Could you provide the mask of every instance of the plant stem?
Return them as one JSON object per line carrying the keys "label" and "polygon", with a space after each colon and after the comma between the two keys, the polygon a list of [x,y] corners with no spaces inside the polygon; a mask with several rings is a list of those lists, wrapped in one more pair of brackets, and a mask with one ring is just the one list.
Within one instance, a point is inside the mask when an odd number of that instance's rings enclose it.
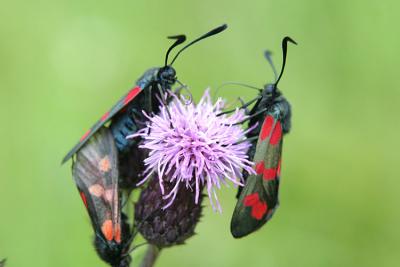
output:
{"label": "plant stem", "polygon": [[148,247],[145,255],[140,266],[141,267],[153,267],[157,258],[158,257],[160,253],[160,249],[157,247],[153,245],[149,245]]}

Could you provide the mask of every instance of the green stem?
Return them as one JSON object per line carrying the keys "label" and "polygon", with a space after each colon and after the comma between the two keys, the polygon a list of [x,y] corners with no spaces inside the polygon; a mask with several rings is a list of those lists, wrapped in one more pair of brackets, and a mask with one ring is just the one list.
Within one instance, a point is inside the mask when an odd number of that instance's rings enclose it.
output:
{"label": "green stem", "polygon": [[149,245],[148,247],[145,255],[140,266],[141,267],[153,267],[155,263],[155,262],[158,257],[160,253],[160,249],[157,247],[153,245]]}

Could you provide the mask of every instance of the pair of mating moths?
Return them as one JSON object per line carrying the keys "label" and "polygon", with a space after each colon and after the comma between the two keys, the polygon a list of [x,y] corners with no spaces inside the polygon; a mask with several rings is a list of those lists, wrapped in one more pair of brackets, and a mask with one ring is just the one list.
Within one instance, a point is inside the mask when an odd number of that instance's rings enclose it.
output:
{"label": "pair of mating moths", "polygon": [[[158,68],[151,68],[137,81],[135,86],[108,111],[97,122],[93,127],[84,134],[78,143],[64,158],[62,163],[66,162],[76,154],[72,169],[73,175],[81,197],[88,211],[95,232],[94,245],[100,257],[112,266],[124,267],[129,266],[131,259],[129,255],[130,244],[134,237],[126,220],[127,216],[121,210],[121,184],[127,185],[124,189],[130,190],[134,187],[124,180],[119,171],[130,167],[129,163],[142,161],[135,158],[141,153],[131,153],[138,151],[138,143],[134,140],[127,140],[126,136],[139,130],[146,119],[143,114],[143,110],[147,113],[158,113],[160,104],[165,104],[170,101],[169,97],[163,98],[166,94],[177,81],[176,73],[172,65],[182,51],[199,41],[224,31],[228,26],[223,25],[214,29],[191,42],[178,51],[172,61],[168,65],[168,57],[173,48],[183,43],[186,39],[185,35],[180,35],[168,37],[175,40],[174,44],[167,50],[164,67]],[[278,195],[282,142],[282,135],[288,132],[290,128],[290,107],[288,103],[278,90],[277,85],[283,73],[286,59],[287,42],[296,43],[287,36],[282,42],[283,54],[282,70],[274,84],[269,84],[264,87],[256,98],[243,106],[244,108],[256,102],[252,109],[248,112],[249,118],[249,126],[259,125],[246,135],[252,142],[252,146],[248,153],[250,159],[256,163],[256,175],[249,175],[245,172],[246,184],[240,194],[231,222],[231,232],[234,237],[243,237],[259,228],[270,219],[278,204]],[[139,162],[134,168],[133,172],[138,174],[143,167]],[[273,67],[269,54],[265,54]]]}

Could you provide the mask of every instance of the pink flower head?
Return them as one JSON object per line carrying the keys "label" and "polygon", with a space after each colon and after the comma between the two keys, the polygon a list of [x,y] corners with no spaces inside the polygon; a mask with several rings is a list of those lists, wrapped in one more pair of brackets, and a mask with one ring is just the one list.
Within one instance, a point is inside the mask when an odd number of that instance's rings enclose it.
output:
{"label": "pink flower head", "polygon": [[[217,116],[222,110],[225,102],[219,98],[213,106],[208,90],[206,90],[198,105],[184,103],[176,97],[168,106],[162,106],[159,114],[152,117],[146,115],[149,120],[148,126],[135,134],[127,137],[132,138],[139,136],[143,137],[143,143],[140,148],[149,149],[149,156],[145,161],[146,169],[144,173],[145,177],[139,184],[143,183],[151,177],[153,173],[157,173],[162,193],[165,199],[171,199],[164,208],[169,207],[173,202],[180,186],[184,186],[188,189],[195,190],[195,202],[198,203],[201,190],[205,185],[213,209],[221,210],[215,190],[230,181],[237,186],[243,186],[242,169],[250,173],[255,173],[246,154],[250,144],[246,139],[245,132],[240,125],[233,125],[246,117],[243,111],[238,109],[230,115]],[[164,186],[166,182],[175,184],[171,192],[164,192]]]}

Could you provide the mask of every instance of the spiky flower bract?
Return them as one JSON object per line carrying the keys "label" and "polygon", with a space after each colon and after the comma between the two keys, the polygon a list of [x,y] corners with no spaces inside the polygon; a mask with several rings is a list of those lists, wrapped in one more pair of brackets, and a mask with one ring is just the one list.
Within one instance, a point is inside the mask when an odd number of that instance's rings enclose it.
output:
{"label": "spiky flower bract", "polygon": [[[146,168],[145,177],[140,183],[147,181],[153,174],[157,173],[163,198],[170,200],[164,208],[170,206],[176,197],[179,187],[183,186],[190,190],[195,190],[195,202],[198,203],[202,187],[206,187],[209,198],[214,209],[221,210],[215,190],[230,181],[237,186],[242,186],[242,179],[241,169],[253,174],[252,163],[248,159],[246,153],[251,145],[246,140],[245,132],[240,125],[235,125],[246,117],[243,110],[238,109],[230,115],[219,115],[224,107],[224,100],[218,99],[214,105],[207,89],[197,105],[193,103],[189,104],[175,97],[168,106],[161,106],[159,114],[152,116],[147,115],[149,122],[148,126],[136,134],[127,138],[132,138],[140,136],[143,138],[143,143],[140,147],[149,150],[149,155],[145,162]],[[163,183],[174,183],[173,187],[169,192],[165,192]]]}

